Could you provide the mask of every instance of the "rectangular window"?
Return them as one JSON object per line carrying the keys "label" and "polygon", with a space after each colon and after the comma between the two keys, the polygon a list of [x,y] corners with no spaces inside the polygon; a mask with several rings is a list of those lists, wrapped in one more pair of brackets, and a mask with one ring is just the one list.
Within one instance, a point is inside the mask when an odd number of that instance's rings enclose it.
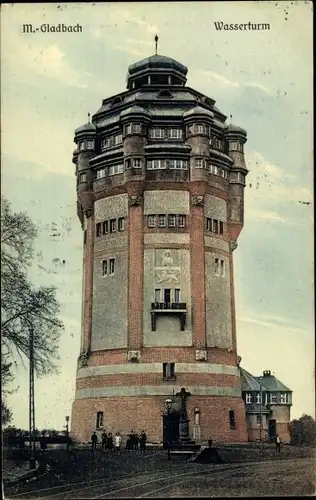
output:
{"label": "rectangular window", "polygon": [[152,228],[156,226],[156,216],[154,215],[148,215],[147,222],[148,227]]}
{"label": "rectangular window", "polygon": [[96,179],[100,179],[105,177],[105,170],[103,167],[102,169],[98,169],[96,172]]}
{"label": "rectangular window", "polygon": [[237,142],[231,142],[230,145],[230,150],[233,151],[237,151],[238,147],[238,146]]}
{"label": "rectangular window", "polygon": [[222,260],[220,262],[220,275],[223,277],[225,277],[225,262],[226,261]]}
{"label": "rectangular window", "polygon": [[199,133],[203,134],[205,131],[204,125],[195,125],[195,133],[199,134]]}
{"label": "rectangular window", "polygon": [[158,227],[165,227],[166,225],[166,216],[164,215],[159,215],[158,218]]}
{"label": "rectangular window", "polygon": [[206,230],[211,231],[212,231],[212,219],[208,217],[206,219]]}
{"label": "rectangular window", "polygon": [[109,176],[115,175],[123,173],[124,169],[123,168],[123,164],[118,164],[109,167]]}
{"label": "rectangular window", "polygon": [[131,159],[126,159],[125,162],[125,169],[130,169],[131,167]]}
{"label": "rectangular window", "polygon": [[124,231],[125,220],[124,217],[120,217],[119,219],[118,217],[118,231]]}
{"label": "rectangular window", "polygon": [[275,404],[276,402],[276,395],[275,393],[271,393],[270,396],[269,403],[271,404]]}
{"label": "rectangular window", "polygon": [[235,412],[234,410],[230,410],[229,413],[229,421],[230,427],[231,429],[235,429],[236,427]]}
{"label": "rectangular window", "polygon": [[171,289],[164,289],[164,303],[169,305],[171,302]]}
{"label": "rectangular window", "polygon": [[213,218],[213,223],[212,230],[214,233],[218,233],[218,220],[214,219]]}
{"label": "rectangular window", "polygon": [[260,406],[260,393],[256,394],[256,404],[259,404]]}
{"label": "rectangular window", "polygon": [[129,125],[125,125],[124,130],[125,135],[131,134],[131,129],[132,131],[131,124],[127,124]]}
{"label": "rectangular window", "polygon": [[244,175],[242,173],[238,172],[237,177],[237,182],[242,183],[244,183]]}
{"label": "rectangular window", "polygon": [[114,274],[115,268],[115,259],[110,259],[109,262],[109,274],[112,275]]}
{"label": "rectangular window", "polygon": [[122,134],[119,134],[115,136],[115,145],[118,145],[122,143],[123,141]]}
{"label": "rectangular window", "polygon": [[168,226],[169,228],[173,228],[176,227],[176,215],[171,214],[169,215],[168,216]]}
{"label": "rectangular window", "polygon": [[223,234],[224,230],[224,225],[222,221],[220,221],[219,224],[219,233],[222,234]]}
{"label": "rectangular window", "polygon": [[116,219],[111,219],[110,222],[110,233],[116,232]]}
{"label": "rectangular window", "polygon": [[156,128],[152,129],[151,128],[150,136],[153,138],[157,139],[164,138],[164,129]]}
{"label": "rectangular window", "polygon": [[201,158],[196,158],[195,161],[195,168],[203,168],[204,166],[204,160]]}
{"label": "rectangular window", "polygon": [[169,132],[169,138],[176,139],[181,139],[182,137],[182,130],[180,129],[170,129]]}
{"label": "rectangular window", "polygon": [[155,302],[158,302],[159,304],[161,297],[161,290],[159,289],[155,289]]}
{"label": "rectangular window", "polygon": [[82,183],[87,181],[87,174],[85,173],[81,173],[79,177],[80,184],[81,183]]}
{"label": "rectangular window", "polygon": [[246,393],[246,404],[251,404],[252,402],[252,394],[250,393]]}
{"label": "rectangular window", "polygon": [[96,424],[96,428],[98,429],[103,427],[104,423],[104,412],[100,411],[98,413],[97,411]]}
{"label": "rectangular window", "polygon": [[215,258],[215,274],[218,275],[219,275],[219,259],[217,258]]}
{"label": "rectangular window", "polygon": [[108,269],[107,260],[103,260],[102,263],[102,275],[105,276],[107,275]]}
{"label": "rectangular window", "polygon": [[93,150],[94,148],[94,140],[89,140],[87,141],[86,142],[86,148],[90,150]]}
{"label": "rectangular window", "polygon": [[141,124],[135,123],[136,124],[132,124],[132,132],[135,133],[141,133]]}
{"label": "rectangular window", "polygon": [[168,379],[174,379],[175,377],[175,363],[163,363],[163,378]]}
{"label": "rectangular window", "polygon": [[175,303],[179,303],[180,301],[180,289],[175,289],[174,292],[174,301]]}
{"label": "rectangular window", "polygon": [[87,240],[87,230],[84,230],[84,239],[83,237],[84,241],[84,246],[86,244]]}
{"label": "rectangular window", "polygon": [[261,422],[261,416],[262,415],[258,414],[256,416],[256,421],[259,426]]}
{"label": "rectangular window", "polygon": [[219,167],[212,165],[211,164],[209,170],[211,174],[218,175],[218,168]]}
{"label": "rectangular window", "polygon": [[184,215],[178,215],[178,227],[183,228],[186,226],[186,216]]}
{"label": "rectangular window", "polygon": [[176,164],[175,160],[168,160],[168,168],[170,169],[174,169],[176,168]]}
{"label": "rectangular window", "polygon": [[133,162],[133,168],[140,168],[142,167],[141,160],[142,159],[134,159]]}
{"label": "rectangular window", "polygon": [[287,394],[286,393],[282,393],[280,396],[280,403],[283,404],[289,403],[288,402]]}
{"label": "rectangular window", "polygon": [[80,151],[84,149],[85,149],[85,141],[83,141],[79,143],[79,149]]}
{"label": "rectangular window", "polygon": [[215,147],[218,149],[222,149],[222,141],[221,141],[217,139],[215,139]]}
{"label": "rectangular window", "polygon": [[101,223],[97,223],[96,226],[96,235],[97,237],[101,236]]}

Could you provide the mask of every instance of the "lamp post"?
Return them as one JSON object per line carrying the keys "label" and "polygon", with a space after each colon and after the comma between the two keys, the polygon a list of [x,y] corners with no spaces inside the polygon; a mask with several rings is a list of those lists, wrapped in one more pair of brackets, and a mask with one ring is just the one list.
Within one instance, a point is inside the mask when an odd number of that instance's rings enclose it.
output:
{"label": "lamp post", "polygon": [[34,382],[34,335],[33,328],[31,328],[29,334],[30,332],[29,343],[29,361],[30,359],[29,368],[29,469],[36,469],[35,450],[35,405]]}
{"label": "lamp post", "polygon": [[66,435],[67,443],[66,441],[67,447],[67,451],[69,451],[69,416],[67,416],[65,417],[66,423]]}
{"label": "lamp post", "polygon": [[170,420],[170,412],[172,405],[172,400],[170,399],[166,399],[165,402],[165,407],[167,411],[168,422],[167,427],[167,444],[168,456],[168,460],[170,460]]}
{"label": "lamp post", "polygon": [[[262,384],[263,380],[261,376],[259,380],[260,386],[260,404],[259,408],[260,414],[260,421],[259,438],[259,450],[262,448]],[[259,451],[259,458],[260,456],[260,451]]]}

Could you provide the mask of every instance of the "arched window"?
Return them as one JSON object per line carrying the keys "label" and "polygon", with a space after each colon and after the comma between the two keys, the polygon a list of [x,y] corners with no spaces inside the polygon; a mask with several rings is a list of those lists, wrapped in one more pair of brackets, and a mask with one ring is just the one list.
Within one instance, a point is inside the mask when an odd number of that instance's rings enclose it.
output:
{"label": "arched window", "polygon": [[173,97],[171,92],[167,89],[163,89],[165,90],[161,90],[158,94],[158,97],[165,98],[163,97],[171,98]]}
{"label": "arched window", "polygon": [[123,101],[122,100],[120,97],[115,97],[117,98],[114,98],[111,104],[111,106],[113,106],[117,105],[122,104]]}

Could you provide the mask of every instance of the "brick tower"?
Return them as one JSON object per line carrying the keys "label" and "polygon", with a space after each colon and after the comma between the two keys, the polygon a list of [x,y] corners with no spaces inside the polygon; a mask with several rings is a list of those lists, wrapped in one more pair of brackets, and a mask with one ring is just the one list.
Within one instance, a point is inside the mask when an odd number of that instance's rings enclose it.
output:
{"label": "brick tower", "polygon": [[244,192],[246,169],[243,147],[246,140],[246,130],[225,122],[226,118],[215,105],[215,101],[186,85],[187,68],[173,59],[155,54],[128,67],[127,90],[103,101],[101,107],[88,123],[75,130],[76,149],[73,155],[77,179],[77,208],[84,234],[81,352],[78,361],[76,395],[72,410],[72,434],[79,440],[87,442],[95,429],[124,433],[145,429],[149,441],[162,442],[164,403],[170,396],[173,402],[171,410],[176,420],[178,412],[176,393],[183,387],[190,393],[187,405],[191,436],[199,440],[213,439],[234,442],[247,440],[245,411],[237,362],[233,272],[233,254],[243,223]]}

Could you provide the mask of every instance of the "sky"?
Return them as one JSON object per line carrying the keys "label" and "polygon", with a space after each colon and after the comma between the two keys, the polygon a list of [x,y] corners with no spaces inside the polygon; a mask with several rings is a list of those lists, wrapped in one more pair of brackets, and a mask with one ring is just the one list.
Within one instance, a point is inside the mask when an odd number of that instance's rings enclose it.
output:
{"label": "sky", "polygon": [[[245,222],[234,257],[238,352],[242,359],[242,366],[256,376],[268,369],[293,391],[292,418],[299,418],[304,412],[315,416],[315,374],[313,224],[313,125],[312,2],[241,2],[108,3],[52,4],[2,4],[1,26],[2,192],[10,201],[15,211],[26,211],[38,227],[39,233],[35,243],[35,258],[29,275],[35,285],[55,285],[65,327],[60,344],[59,374],[36,379],[36,427],[62,429],[74,399],[76,368],[80,347],[82,257],[82,230],[76,215],[76,194],[75,167],[72,160],[74,129],[86,122],[88,113],[94,114],[101,105],[102,100],[126,89],[126,73],[129,65],[154,53],[154,35],[159,35],[158,53],[174,58],[188,67],[188,85],[214,99],[218,108],[249,133],[245,153],[249,171],[245,193]],[[28,427],[28,366],[18,361],[14,386],[20,389],[7,400],[14,413],[13,425],[24,428]],[[82,33],[46,33],[22,34],[22,25],[27,23],[37,27],[43,24],[82,25]],[[217,31],[214,24],[217,20],[226,23],[270,23],[270,31]]]}

